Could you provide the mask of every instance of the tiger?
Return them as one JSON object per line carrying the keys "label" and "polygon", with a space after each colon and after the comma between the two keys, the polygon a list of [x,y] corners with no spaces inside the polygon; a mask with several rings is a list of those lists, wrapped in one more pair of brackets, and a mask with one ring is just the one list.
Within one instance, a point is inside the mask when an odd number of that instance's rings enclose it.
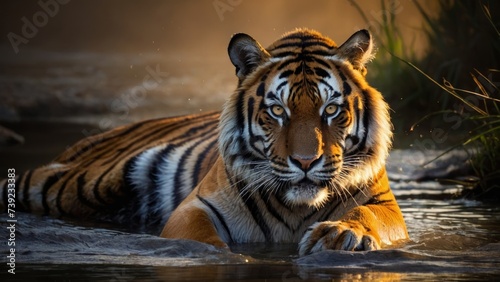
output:
{"label": "tiger", "polygon": [[[80,140],[47,165],[19,174],[16,179],[16,203],[18,210],[60,217],[69,217],[98,222],[112,222],[140,233],[147,232],[166,238],[195,240],[230,250],[232,245],[243,243],[295,243],[300,256],[327,250],[366,251],[382,249],[409,239],[404,218],[390,187],[385,165],[392,143],[392,125],[387,104],[380,93],[366,82],[366,64],[374,58],[375,49],[371,34],[366,30],[357,31],[338,47],[334,41],[314,30],[303,28],[286,33],[267,48],[245,33],[232,35],[228,47],[229,58],[235,69],[238,85],[219,112],[154,119],[129,124]],[[3,207],[7,205],[7,180],[1,182]]]}

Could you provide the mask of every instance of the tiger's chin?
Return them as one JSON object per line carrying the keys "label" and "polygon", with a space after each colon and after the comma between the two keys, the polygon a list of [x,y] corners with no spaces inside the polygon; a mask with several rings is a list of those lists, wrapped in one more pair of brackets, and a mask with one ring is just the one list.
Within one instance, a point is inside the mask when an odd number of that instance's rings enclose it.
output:
{"label": "tiger's chin", "polygon": [[305,205],[310,207],[321,208],[327,201],[330,195],[328,188],[323,186],[319,186],[311,182],[303,182],[291,185],[284,194],[284,200],[292,206],[303,206]]}

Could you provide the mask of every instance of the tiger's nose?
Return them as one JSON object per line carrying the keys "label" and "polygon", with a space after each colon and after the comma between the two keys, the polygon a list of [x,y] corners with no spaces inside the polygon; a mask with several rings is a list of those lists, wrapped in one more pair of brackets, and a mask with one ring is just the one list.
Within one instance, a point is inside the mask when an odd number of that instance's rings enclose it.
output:
{"label": "tiger's nose", "polygon": [[290,156],[290,159],[293,164],[305,171],[309,169],[309,168],[313,166],[313,163],[321,158],[321,155],[315,155],[305,156],[297,155],[294,155]]}

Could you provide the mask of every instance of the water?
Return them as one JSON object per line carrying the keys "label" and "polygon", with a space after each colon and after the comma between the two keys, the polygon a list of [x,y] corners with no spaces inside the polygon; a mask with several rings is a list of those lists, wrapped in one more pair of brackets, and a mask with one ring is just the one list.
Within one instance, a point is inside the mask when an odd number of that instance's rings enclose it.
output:
{"label": "water", "polygon": [[[8,277],[10,281],[175,281],[208,281],[212,280],[231,281],[267,281],[362,280],[393,281],[440,280],[453,281],[500,280],[500,208],[480,202],[456,198],[457,186],[445,186],[433,181],[418,182],[410,179],[410,173],[421,176],[428,171],[439,174],[436,167],[422,169],[418,164],[433,156],[429,153],[425,157],[411,150],[395,150],[389,160],[388,168],[392,179],[391,184],[405,217],[411,239],[408,243],[387,250],[357,253],[330,251],[299,258],[296,253],[296,245],[247,244],[232,246],[232,252],[225,252],[197,242],[177,240],[168,240],[145,234],[130,234],[105,225],[98,227],[72,220],[63,220],[28,214],[18,213],[16,256],[16,276],[8,275],[3,271],[0,277]],[[2,215],[0,219],[2,230],[6,230],[6,216]],[[408,158],[414,160],[410,164]]]}
{"label": "water", "polygon": [[[461,175],[464,156],[458,153],[424,168],[420,166],[440,152],[433,151],[393,150],[387,166],[393,190],[405,217],[411,239],[408,243],[385,250],[363,253],[336,252],[331,251],[298,258],[295,245],[276,245],[256,244],[232,246],[233,252],[225,252],[197,242],[162,239],[152,235],[127,233],[110,226],[96,226],[88,223],[19,213],[16,228],[16,275],[9,275],[3,262],[0,271],[0,281],[9,281],[205,281],[209,280],[280,281],[344,280],[409,281],[435,280],[452,281],[500,280],[500,208],[489,204],[456,198],[457,186],[440,184],[432,179],[452,174]],[[46,102],[55,117],[67,114],[71,122],[91,121],[94,125],[34,121],[2,123],[24,136],[27,141],[21,146],[0,149],[0,173],[10,167],[20,171],[48,162],[67,146],[91,133],[96,133],[116,124],[146,118],[201,111],[219,108],[234,83],[233,70],[228,66],[227,70],[213,69],[198,66],[200,61],[188,62],[184,56],[181,64],[174,58],[158,62],[157,58],[129,58],[88,54],[84,56],[48,54],[34,55],[21,63],[4,62],[12,71],[0,75],[0,88],[10,90],[2,92],[26,107]],[[139,89],[149,67],[156,68],[157,64],[170,74],[155,89],[142,97],[130,89]],[[7,215],[1,214],[0,219],[1,250],[7,250]],[[16,120],[19,113],[2,104],[2,116]],[[128,108],[117,111],[99,105],[109,105],[127,101]],[[91,110],[90,117],[74,113],[77,108],[84,112]],[[21,108],[41,117],[43,113],[30,108]],[[215,93],[207,105],[206,92]],[[58,79],[62,74],[73,79]],[[38,57],[48,58],[40,64]],[[58,99],[52,100],[52,91]],[[180,90],[185,95],[176,95]],[[110,118],[114,123],[105,123]]]}

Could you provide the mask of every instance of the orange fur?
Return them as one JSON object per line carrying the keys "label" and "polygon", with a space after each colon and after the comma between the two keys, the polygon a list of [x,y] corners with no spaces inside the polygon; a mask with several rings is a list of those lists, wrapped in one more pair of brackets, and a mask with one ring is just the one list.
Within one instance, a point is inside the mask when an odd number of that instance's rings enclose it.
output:
{"label": "orange fur", "polygon": [[206,211],[201,208],[201,201],[195,196],[199,195],[206,196],[213,195],[216,191],[220,184],[227,183],[227,177],[224,172],[220,158],[201,182],[171,215],[160,236],[167,238],[178,238],[189,239],[207,243],[220,247],[227,248],[227,244],[221,240],[219,236],[212,220],[209,216]]}

